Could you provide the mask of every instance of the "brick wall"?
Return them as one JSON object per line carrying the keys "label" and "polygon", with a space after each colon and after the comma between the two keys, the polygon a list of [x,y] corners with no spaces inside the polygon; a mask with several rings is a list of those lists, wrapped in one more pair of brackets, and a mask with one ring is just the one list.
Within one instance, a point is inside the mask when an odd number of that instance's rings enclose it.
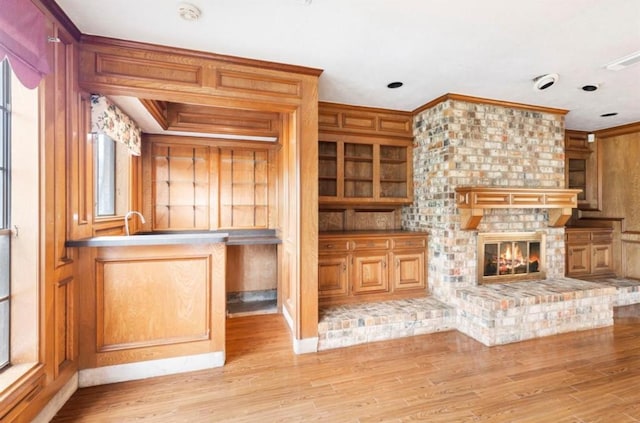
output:
{"label": "brick wall", "polygon": [[[487,105],[448,99],[421,113],[414,118],[414,204],[403,209],[402,224],[404,229],[429,232],[429,289],[437,297],[449,302],[453,289],[476,285],[477,231],[460,231],[460,219],[455,203],[455,187],[462,186],[541,188],[564,188],[564,116],[494,105]],[[543,231],[546,235],[547,279],[564,276],[564,228],[548,228],[547,210],[539,209],[488,210],[478,228],[479,232],[510,232]]]}

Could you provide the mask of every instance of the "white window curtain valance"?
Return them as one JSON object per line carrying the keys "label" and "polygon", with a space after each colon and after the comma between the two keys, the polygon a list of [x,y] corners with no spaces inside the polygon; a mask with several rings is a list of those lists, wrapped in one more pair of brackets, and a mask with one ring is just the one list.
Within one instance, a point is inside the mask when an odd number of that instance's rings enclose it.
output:
{"label": "white window curtain valance", "polygon": [[92,132],[97,133],[103,133],[107,135],[117,142],[123,143],[128,147],[132,154],[140,156],[141,152],[141,131],[135,122],[114,104],[109,101],[106,97],[98,95],[91,95],[91,110]]}
{"label": "white window curtain valance", "polygon": [[13,71],[22,84],[29,89],[37,87],[44,76],[50,72],[50,68],[47,58],[47,40],[45,15],[29,0],[0,0],[0,61],[7,58]]}

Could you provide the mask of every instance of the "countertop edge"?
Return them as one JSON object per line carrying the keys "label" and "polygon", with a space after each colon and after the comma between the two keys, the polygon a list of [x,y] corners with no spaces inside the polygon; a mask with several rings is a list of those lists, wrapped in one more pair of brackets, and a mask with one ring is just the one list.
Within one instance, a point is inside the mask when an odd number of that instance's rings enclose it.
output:
{"label": "countertop edge", "polygon": [[66,247],[118,247],[141,246],[152,246],[188,244],[227,243],[229,237],[225,234],[218,234],[192,236],[170,235],[111,236],[95,237],[77,240],[68,240],[65,244]]}

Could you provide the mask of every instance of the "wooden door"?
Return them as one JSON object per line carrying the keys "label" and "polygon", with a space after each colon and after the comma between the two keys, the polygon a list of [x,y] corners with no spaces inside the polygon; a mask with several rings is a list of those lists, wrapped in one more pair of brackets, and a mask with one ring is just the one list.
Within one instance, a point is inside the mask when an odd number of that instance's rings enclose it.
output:
{"label": "wooden door", "polygon": [[336,255],[320,255],[318,259],[318,278],[319,298],[334,297],[339,297],[348,295],[348,254],[338,254]]}
{"label": "wooden door", "polygon": [[597,274],[612,273],[613,271],[611,257],[612,259],[612,248],[611,244],[594,244],[591,248],[591,274]]}
{"label": "wooden door", "polygon": [[358,254],[354,254],[352,261],[353,266],[352,277],[352,293],[356,295],[361,294],[379,292],[387,292],[389,288],[388,279],[388,270],[387,266],[388,256],[386,251],[380,252],[370,252]]}
{"label": "wooden door", "polygon": [[591,249],[589,244],[579,244],[575,245],[567,245],[567,261],[566,276],[572,276],[588,274],[591,272],[591,266],[590,261],[591,255],[590,253]]}
{"label": "wooden door", "polygon": [[394,253],[393,276],[392,282],[394,291],[397,291],[409,289],[426,288],[425,277],[425,255],[424,251],[408,251],[406,252]]}

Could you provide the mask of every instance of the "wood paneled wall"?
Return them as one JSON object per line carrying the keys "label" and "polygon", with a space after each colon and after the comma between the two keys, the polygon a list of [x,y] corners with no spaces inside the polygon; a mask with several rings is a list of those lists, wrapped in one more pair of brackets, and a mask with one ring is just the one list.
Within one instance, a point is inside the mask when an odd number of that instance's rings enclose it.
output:
{"label": "wood paneled wall", "polygon": [[640,201],[640,123],[627,125],[595,132],[598,152],[601,156],[603,165],[602,182],[602,194],[601,211],[583,212],[581,218],[578,222],[594,225],[604,225],[614,227],[614,255],[616,274],[625,277],[640,278],[640,216],[638,209]]}
{"label": "wood paneled wall", "polygon": [[[294,339],[317,337],[317,82],[320,70],[175,49],[138,43],[83,36],[55,2],[50,0],[32,0],[47,15],[49,36],[60,38],[60,42],[48,44],[52,71],[41,85],[41,235],[42,245],[40,335],[40,363],[3,399],[0,409],[0,420],[30,422],[56,393],[78,372],[78,336],[80,287],[89,282],[95,269],[78,264],[78,250],[65,248],[65,241],[70,238],[122,233],[122,218],[94,220],[92,192],[93,178],[91,143],[87,141],[89,103],[87,93],[96,92],[108,95],[135,95],[147,99],[268,113],[280,118],[272,128],[279,128],[281,142],[292,146],[287,155],[279,154],[277,166],[287,184],[278,183],[277,202],[288,206],[277,222],[278,233],[284,240],[288,259],[282,261],[288,286],[294,287],[289,293]],[[142,171],[139,159],[132,159],[131,187],[142,187]],[[133,190],[131,208],[139,209],[144,194],[141,190]]]}
{"label": "wood paneled wall", "polygon": [[33,1],[43,11],[47,19],[47,35],[60,40],[48,44],[48,58],[52,71],[44,78],[39,87],[39,108],[40,130],[39,139],[40,161],[40,229],[39,310],[37,318],[40,325],[38,364],[7,391],[3,392],[0,408],[0,421],[30,422],[40,411],[77,373],[78,345],[77,317],[78,301],[77,289],[82,280],[79,274],[74,250],[65,247],[71,216],[68,212],[68,204],[77,186],[77,177],[67,165],[69,153],[78,140],[84,123],[80,115],[80,91],[77,83],[78,59],[78,41],[75,31],[63,27],[57,18],[57,14],[44,5],[50,2]]}
{"label": "wood paneled wall", "polygon": [[278,157],[279,177],[285,182],[277,185],[282,189],[277,193],[279,209],[284,210],[276,226],[283,241],[280,256],[284,284],[289,287],[284,303],[290,317],[295,340],[312,339],[317,336],[317,243],[318,221],[317,215],[318,105],[317,87],[319,70],[173,49],[166,47],[95,37],[83,37],[80,55],[80,84],[86,90],[105,94],[134,95],[141,98],[226,108],[280,113],[280,141],[283,146]]}

